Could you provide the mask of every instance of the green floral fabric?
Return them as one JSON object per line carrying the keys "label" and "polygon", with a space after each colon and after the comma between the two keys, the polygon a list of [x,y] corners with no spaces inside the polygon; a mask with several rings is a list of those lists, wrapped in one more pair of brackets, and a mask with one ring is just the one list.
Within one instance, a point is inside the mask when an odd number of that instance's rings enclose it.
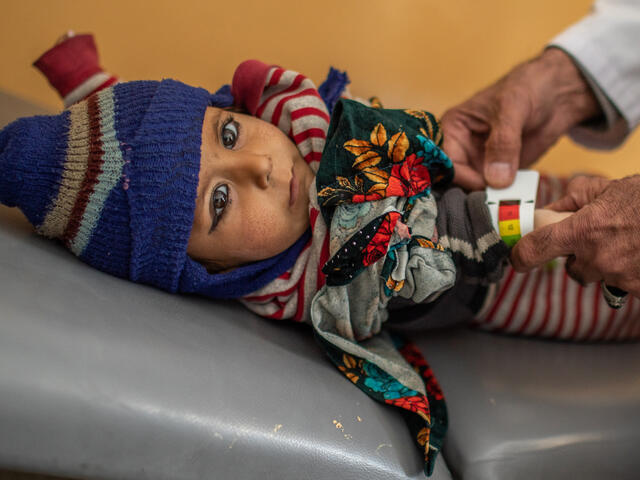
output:
{"label": "green floral fabric", "polygon": [[437,207],[431,188],[447,186],[453,176],[453,165],[440,148],[441,136],[438,124],[430,113],[418,110],[391,110],[368,107],[356,101],[341,100],[334,110],[316,180],[319,204],[326,223],[330,226],[329,247],[330,258],[323,267],[327,284],[316,294],[311,306],[311,317],[316,335],[331,359],[348,379],[373,398],[402,410],[425,458],[425,473],[430,474],[446,431],[447,418],[443,395],[424,358],[413,345],[388,336],[380,329],[388,316],[387,306],[391,298],[399,296],[417,302],[430,302],[455,284],[456,269],[450,252],[438,243],[436,225]]}

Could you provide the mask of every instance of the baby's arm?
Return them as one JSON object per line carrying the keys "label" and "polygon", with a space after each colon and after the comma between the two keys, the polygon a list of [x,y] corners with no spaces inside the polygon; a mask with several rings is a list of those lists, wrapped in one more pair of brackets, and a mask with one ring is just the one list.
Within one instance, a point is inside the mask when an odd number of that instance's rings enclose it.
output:
{"label": "baby's arm", "polygon": [[[506,258],[509,254],[509,246],[501,240],[500,232],[496,230],[494,221],[487,207],[485,192],[473,192],[468,194],[455,187],[438,194],[438,205],[437,230],[440,243],[449,249],[464,281],[486,285],[497,282],[502,276]],[[569,216],[572,212],[559,212],[547,209],[535,209],[533,217],[533,228],[536,229],[552,223],[558,222]]]}
{"label": "baby's arm", "polygon": [[63,100],[65,108],[89,96],[94,93],[118,82],[118,78],[107,72],[100,66],[99,57],[93,36],[89,34],[76,35],[71,31],[63,35],[54,46],[43,54],[34,62],[34,66],[40,70]]}
{"label": "baby's arm", "polygon": [[534,230],[545,226],[550,224],[559,222],[570,216],[574,212],[558,212],[553,210],[547,209],[536,209],[534,213]]}

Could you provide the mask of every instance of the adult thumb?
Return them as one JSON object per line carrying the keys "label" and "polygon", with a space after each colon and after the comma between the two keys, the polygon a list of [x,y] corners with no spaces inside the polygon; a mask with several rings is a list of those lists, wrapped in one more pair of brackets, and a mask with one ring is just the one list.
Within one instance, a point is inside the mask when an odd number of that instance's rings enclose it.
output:
{"label": "adult thumb", "polygon": [[530,270],[543,265],[556,258],[573,254],[575,249],[573,221],[572,215],[564,220],[535,230],[521,238],[512,249],[510,257],[511,263],[515,270],[521,272]]}
{"label": "adult thumb", "polygon": [[522,146],[522,135],[523,121],[517,114],[510,117],[512,118],[497,118],[492,126],[489,136],[485,144],[484,176],[487,184],[494,188],[504,188],[509,186],[513,183],[520,161],[520,154]]}

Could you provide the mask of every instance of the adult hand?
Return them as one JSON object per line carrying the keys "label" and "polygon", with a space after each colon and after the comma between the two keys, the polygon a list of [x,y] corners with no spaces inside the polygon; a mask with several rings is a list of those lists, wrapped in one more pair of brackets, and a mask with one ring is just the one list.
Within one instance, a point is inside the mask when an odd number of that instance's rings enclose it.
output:
{"label": "adult hand", "polygon": [[618,287],[636,296],[640,296],[640,196],[640,174],[618,180],[609,181],[599,178],[578,177],[571,182],[566,196],[548,206],[558,210],[574,210],[574,214],[562,221],[536,230],[524,236],[512,249],[511,260],[515,270],[525,271],[542,265],[556,257],[569,256],[566,267],[569,275],[583,284],[603,280],[608,285]]}
{"label": "adult hand", "polygon": [[463,103],[445,112],[441,120],[444,137],[443,148],[455,164],[455,182],[466,189],[483,189],[487,184],[495,188],[504,188],[512,183],[517,169],[532,164],[565,133],[574,126],[599,114],[600,108],[590,88],[567,54],[557,48],[548,48],[538,57],[516,67],[504,77]]}

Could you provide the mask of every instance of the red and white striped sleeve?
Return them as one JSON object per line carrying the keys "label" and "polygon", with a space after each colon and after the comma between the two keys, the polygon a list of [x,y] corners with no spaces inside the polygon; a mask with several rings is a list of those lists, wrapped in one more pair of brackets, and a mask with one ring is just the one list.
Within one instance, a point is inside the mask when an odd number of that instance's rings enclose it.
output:
{"label": "red and white striped sleeve", "polygon": [[100,66],[98,53],[93,36],[88,34],[70,36],[44,53],[34,62],[34,66],[40,70],[63,100],[65,108],[89,96],[94,93],[118,82],[118,78],[107,72]]}

